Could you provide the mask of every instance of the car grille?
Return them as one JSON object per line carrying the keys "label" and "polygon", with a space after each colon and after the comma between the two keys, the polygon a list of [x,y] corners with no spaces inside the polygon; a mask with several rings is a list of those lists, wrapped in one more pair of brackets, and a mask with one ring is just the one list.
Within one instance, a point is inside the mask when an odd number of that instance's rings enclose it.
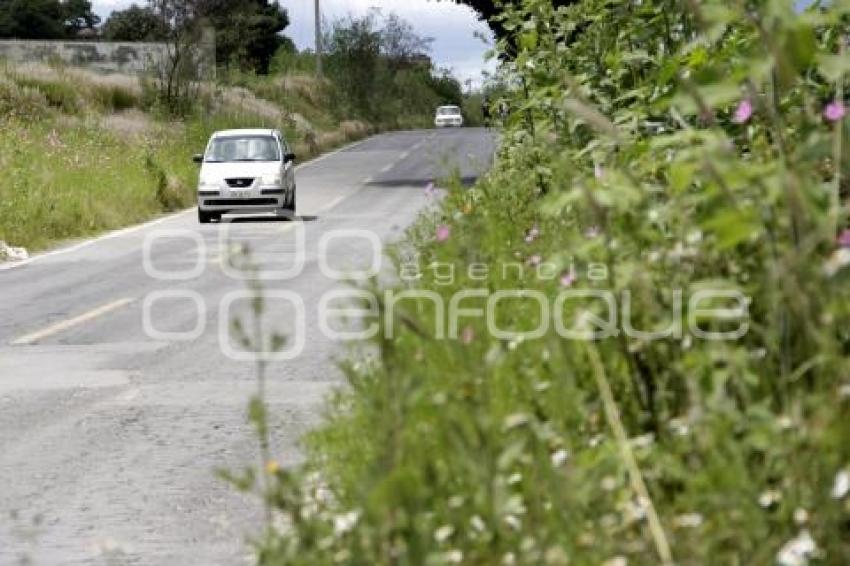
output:
{"label": "car grille", "polygon": [[230,179],[226,179],[227,186],[234,188],[246,188],[252,186],[254,182],[254,178],[234,178]]}
{"label": "car grille", "polygon": [[204,201],[204,206],[234,206],[238,207],[245,206],[258,206],[277,205],[277,199],[267,198],[244,198],[242,199],[208,199]]}

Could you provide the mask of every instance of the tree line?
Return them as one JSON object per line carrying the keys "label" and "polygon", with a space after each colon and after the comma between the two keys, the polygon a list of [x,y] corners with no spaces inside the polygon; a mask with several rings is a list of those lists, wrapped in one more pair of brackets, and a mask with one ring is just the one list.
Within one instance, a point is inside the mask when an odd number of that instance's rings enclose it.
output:
{"label": "tree line", "polygon": [[97,37],[110,41],[170,41],[181,28],[204,26],[216,31],[216,60],[221,67],[233,64],[262,73],[267,72],[269,63],[277,50],[283,46],[291,46],[291,41],[281,34],[290,24],[288,13],[277,1],[261,0],[148,0],[143,4],[134,4],[125,10],[114,11],[104,22],[93,12],[90,0],[0,0],[0,38],[5,38],[54,40]]}

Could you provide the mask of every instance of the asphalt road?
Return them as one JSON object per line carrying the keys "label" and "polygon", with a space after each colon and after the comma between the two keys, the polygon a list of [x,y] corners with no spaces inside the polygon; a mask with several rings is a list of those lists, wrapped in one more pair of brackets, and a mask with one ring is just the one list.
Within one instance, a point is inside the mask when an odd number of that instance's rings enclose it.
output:
{"label": "asphalt road", "polygon": [[[304,268],[294,277],[265,282],[268,290],[294,294],[304,302],[303,320],[286,297],[269,303],[266,327],[293,336],[302,320],[303,352],[294,359],[270,364],[268,394],[272,415],[274,456],[283,466],[298,461],[298,439],[320,419],[323,398],[341,381],[334,361],[346,353],[342,343],[323,337],[317,323],[319,299],[328,291],[347,285],[322,274],[320,261],[345,272],[370,264],[370,244],[348,230],[370,230],[383,244],[397,239],[433,199],[424,192],[425,184],[455,168],[469,181],[487,167],[495,145],[492,135],[481,129],[391,133],[378,136],[298,167],[298,220],[265,219],[199,226],[193,210],[101,238],[75,244],[15,266],[0,266],[0,565],[28,559],[35,564],[117,564],[192,565],[237,564],[252,560],[247,538],[256,533],[262,516],[258,500],[239,494],[213,474],[219,468],[238,470],[258,462],[257,441],[246,419],[247,402],[257,389],[253,364],[227,355],[228,318],[247,312],[246,301],[236,299],[229,311],[224,306],[247,285],[221,268],[230,245],[248,245],[256,263],[266,270],[288,271],[298,264],[298,250],[303,250]],[[319,242],[328,236],[326,253],[319,255]]]}

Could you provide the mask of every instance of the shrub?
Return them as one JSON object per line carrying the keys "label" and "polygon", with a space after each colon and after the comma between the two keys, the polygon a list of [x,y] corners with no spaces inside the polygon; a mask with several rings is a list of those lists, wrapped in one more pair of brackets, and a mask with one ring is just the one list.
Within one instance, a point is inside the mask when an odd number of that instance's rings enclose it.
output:
{"label": "shrub", "polygon": [[[605,301],[570,301],[561,305],[568,329],[612,331],[606,340],[566,340],[551,324],[540,339],[495,338],[477,315],[464,318],[453,339],[438,339],[430,300],[407,300],[393,313],[399,329],[390,337],[382,326],[371,344],[372,357],[343,365],[349,387],[339,394],[326,423],[312,436],[309,461],[297,470],[266,469],[264,499],[284,516],[284,528],[269,528],[258,544],[261,563],[598,564],[613,559],[638,563],[847,563],[850,559],[850,380],[849,231],[845,204],[848,120],[842,118],[848,7],[840,2],[797,15],[788,2],[625,3],[584,0],[556,9],[548,0],[527,0],[505,10],[499,23],[513,35],[499,43],[505,57],[502,102],[508,113],[496,167],[469,191],[455,183],[437,211],[421,221],[397,252],[397,264],[410,263],[402,253],[414,248],[421,277],[398,287],[432,291],[448,302],[456,291],[527,289],[551,300],[570,289],[613,293],[617,306],[613,324],[606,324],[612,309]],[[519,332],[536,327],[540,317],[533,301],[513,301],[494,309],[498,327]],[[675,305],[705,289],[745,295],[748,304],[715,298],[705,305],[725,311],[719,319]],[[491,270],[483,281],[466,270],[472,264],[520,263],[522,272]],[[732,332],[744,324],[748,331],[734,340],[704,340],[701,332]],[[427,267],[453,265],[457,275],[447,284]],[[527,276],[544,264],[553,277]],[[689,332],[662,332],[689,323]]]}

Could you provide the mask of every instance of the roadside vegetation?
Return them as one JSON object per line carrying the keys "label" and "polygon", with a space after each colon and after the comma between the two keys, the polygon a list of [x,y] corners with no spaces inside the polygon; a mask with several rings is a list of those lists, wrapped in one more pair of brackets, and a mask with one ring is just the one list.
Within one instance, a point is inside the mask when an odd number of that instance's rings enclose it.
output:
{"label": "roadside vegetation", "polygon": [[[396,335],[389,335],[381,315],[372,360],[343,364],[348,384],[329,407],[326,422],[310,437],[307,463],[293,469],[284,462],[266,462],[258,485],[273,519],[256,541],[262,564],[809,564],[850,563],[850,234],[847,223],[850,127],[845,106],[849,5],[839,1],[798,13],[788,1],[693,3],[655,0],[633,3],[581,0],[557,9],[547,0],[524,0],[501,12],[504,99],[492,102],[510,108],[495,169],[471,189],[449,182],[450,192],[409,234],[395,255],[398,268],[415,261],[422,275],[393,288],[431,291],[448,303],[458,290],[541,292],[551,306],[560,292],[612,292],[616,302],[575,297],[557,307],[568,330],[610,333],[610,338],[569,340],[550,323],[542,337],[501,339],[488,332],[482,316],[465,315],[450,339],[441,339],[432,299],[401,301],[392,314]],[[513,298],[494,310],[498,328],[524,332],[541,326],[538,302]],[[688,303],[699,291],[726,292],[698,305]],[[485,308],[485,298],[464,300],[463,309]],[[745,334],[707,341],[702,332],[736,333]],[[434,272],[434,265],[454,268],[450,281]],[[264,412],[255,404],[252,416],[264,431]],[[249,490],[256,475],[250,472],[236,483]]]}
{"label": "roadside vegetation", "polygon": [[[149,77],[105,76],[53,62],[48,65],[18,65],[0,61],[0,168],[9,175],[0,190],[0,241],[38,251],[62,240],[86,236],[148,219],[164,212],[184,209],[194,202],[197,170],[189,157],[202,150],[211,132],[228,128],[265,127],[282,129],[302,161],[332,148],[381,130],[430,126],[436,105],[462,102],[460,83],[446,71],[434,70],[428,57],[429,42],[417,36],[409,24],[394,16],[341,20],[328,25],[325,76],[316,78],[314,55],[298,52],[278,31],[289,22],[284,9],[267,2],[242,3],[230,26],[244,20],[271,34],[271,38],[253,37],[250,50],[241,49],[246,37],[233,33],[218,3],[201,3],[204,17],[187,8],[187,3],[168,0],[116,12],[104,25],[110,39],[165,41],[171,57]],[[203,34],[199,22],[215,24],[217,79],[214,83],[199,77],[186,55]],[[30,12],[26,6],[16,4],[11,16],[25,19]]]}

